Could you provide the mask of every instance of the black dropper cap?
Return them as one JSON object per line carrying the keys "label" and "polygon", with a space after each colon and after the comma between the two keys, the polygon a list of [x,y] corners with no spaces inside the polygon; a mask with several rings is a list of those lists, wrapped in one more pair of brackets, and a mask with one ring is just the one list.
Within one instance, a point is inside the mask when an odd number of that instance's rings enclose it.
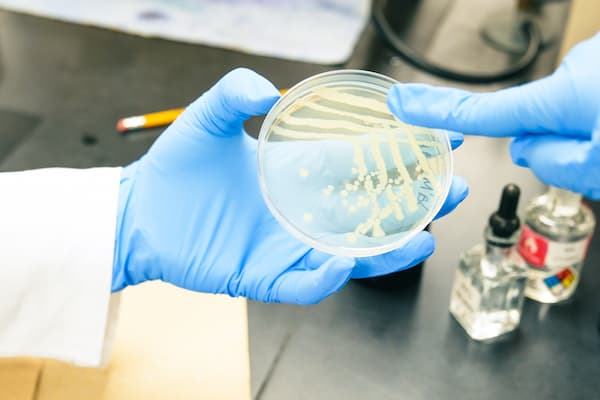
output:
{"label": "black dropper cap", "polygon": [[520,221],[517,215],[517,208],[520,195],[520,190],[518,186],[514,184],[508,184],[503,189],[501,198],[498,210],[489,217],[489,226],[494,236],[501,238],[509,238],[520,229]]}

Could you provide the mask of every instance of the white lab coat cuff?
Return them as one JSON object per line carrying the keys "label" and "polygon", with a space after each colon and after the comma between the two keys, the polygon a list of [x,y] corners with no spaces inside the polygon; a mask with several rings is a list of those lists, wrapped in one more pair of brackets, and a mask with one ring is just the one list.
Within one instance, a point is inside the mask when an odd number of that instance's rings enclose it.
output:
{"label": "white lab coat cuff", "polygon": [[85,366],[98,366],[102,359],[111,287],[117,208],[121,168],[96,168],[86,170],[64,169],[48,169],[0,174],[0,356],[28,356],[59,359]]}

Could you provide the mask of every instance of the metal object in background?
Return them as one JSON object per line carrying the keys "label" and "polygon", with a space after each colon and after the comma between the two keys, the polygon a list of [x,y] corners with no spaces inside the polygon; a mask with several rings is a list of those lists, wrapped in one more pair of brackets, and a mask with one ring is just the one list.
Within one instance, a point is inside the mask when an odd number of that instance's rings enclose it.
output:
{"label": "metal object in background", "polygon": [[387,0],[376,0],[373,7],[373,21],[376,28],[385,42],[401,57],[413,66],[429,73],[446,79],[475,84],[494,83],[512,78],[526,71],[535,61],[541,49],[541,34],[537,22],[532,19],[524,20],[519,27],[527,39],[527,45],[520,58],[511,65],[502,70],[486,73],[465,72],[452,69],[440,63],[428,59],[405,43],[396,33],[386,16],[388,4]]}
{"label": "metal object in background", "polygon": [[553,44],[556,40],[559,33],[554,24],[548,23],[547,18],[543,11],[543,6],[547,3],[554,2],[558,0],[518,0],[516,6],[491,14],[483,24],[481,30],[482,37],[492,46],[501,51],[517,55],[522,54],[528,49],[530,39],[522,29],[523,24],[527,21],[534,21],[539,28],[541,36],[541,48]]}

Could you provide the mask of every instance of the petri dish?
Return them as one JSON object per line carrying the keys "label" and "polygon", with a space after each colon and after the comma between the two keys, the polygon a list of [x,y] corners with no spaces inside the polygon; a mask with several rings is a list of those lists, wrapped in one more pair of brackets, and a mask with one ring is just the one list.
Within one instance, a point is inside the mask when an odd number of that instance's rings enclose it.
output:
{"label": "petri dish", "polygon": [[388,90],[397,82],[391,78],[373,72],[358,70],[337,70],[316,75],[297,84],[284,94],[266,116],[259,133],[258,164],[260,187],[268,208],[281,225],[296,237],[312,247],[330,254],[358,257],[378,255],[400,247],[426,227],[440,210],[449,190],[452,174],[452,153],[447,132],[405,124],[389,112],[386,101]]}

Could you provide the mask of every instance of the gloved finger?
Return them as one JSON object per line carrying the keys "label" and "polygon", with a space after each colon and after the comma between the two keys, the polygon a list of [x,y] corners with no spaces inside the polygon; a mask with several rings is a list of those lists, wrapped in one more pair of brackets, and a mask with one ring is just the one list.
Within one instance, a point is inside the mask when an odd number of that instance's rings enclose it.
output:
{"label": "gloved finger", "polygon": [[552,102],[550,92],[556,91],[556,78],[552,76],[528,84],[491,93],[475,93],[463,90],[419,84],[395,84],[388,94],[388,106],[393,113],[404,122],[425,127],[443,129],[471,134],[479,134],[493,136],[514,136],[529,132],[542,133],[557,132],[560,125],[559,116],[562,114],[558,102]]}
{"label": "gloved finger", "polygon": [[446,131],[447,134],[449,138],[452,150],[454,150],[458,148],[464,141],[464,135],[461,133],[453,131]]}
{"label": "gloved finger", "polygon": [[271,82],[255,72],[245,68],[238,68],[228,73],[203,95],[186,108],[185,112],[181,115],[175,123],[186,123],[196,131],[218,136],[231,136],[242,132],[243,122],[252,116],[262,115],[267,113],[280,96],[279,92]]}
{"label": "gloved finger", "polygon": [[514,139],[510,146],[511,155],[515,164],[530,168],[535,175],[542,181],[547,184],[587,195],[593,195],[592,189],[597,186],[597,175],[593,170],[593,166],[589,157],[596,153],[593,148],[593,141],[549,135],[536,136],[529,135]]}
{"label": "gloved finger", "polygon": [[455,209],[467,196],[469,192],[468,184],[464,178],[458,176],[454,176],[450,187],[448,195],[442,207],[434,219],[435,220],[440,218],[446,215]]}
{"label": "gloved finger", "polygon": [[410,268],[418,264],[430,256],[433,252],[435,248],[435,241],[433,237],[430,233],[424,231],[418,233],[415,237],[402,247],[396,250],[377,256],[360,258],[356,259],[356,265],[352,273],[352,278],[363,278],[374,277],[391,273]]}
{"label": "gloved finger", "polygon": [[293,269],[282,274],[277,280],[268,299],[274,302],[293,303],[303,305],[308,305],[317,303],[341,289],[347,282],[350,278],[355,264],[355,259],[348,257],[329,256],[327,260],[317,268],[311,269]]}

